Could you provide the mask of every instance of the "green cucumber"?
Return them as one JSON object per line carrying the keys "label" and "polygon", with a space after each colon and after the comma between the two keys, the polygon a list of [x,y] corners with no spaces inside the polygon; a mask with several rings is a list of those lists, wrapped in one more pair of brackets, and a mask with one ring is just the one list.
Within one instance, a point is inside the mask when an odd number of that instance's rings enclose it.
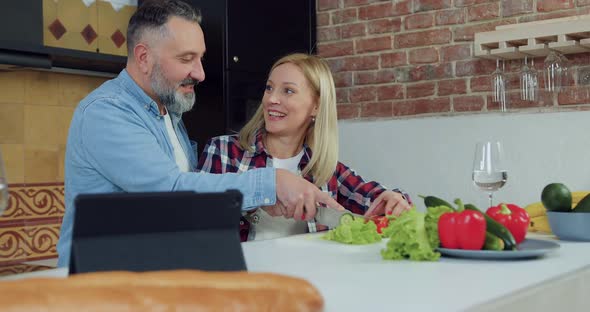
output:
{"label": "green cucumber", "polygon": [[343,213],[345,214],[342,214],[339,220],[339,222],[341,225],[344,224],[349,224],[353,223],[354,219],[354,217],[352,214],[348,213]]}
{"label": "green cucumber", "polygon": [[454,210],[456,209],[451,205],[451,204],[444,200],[434,196],[427,196],[419,195],[419,197],[423,198],[425,206],[428,207],[446,206]]}
{"label": "green cucumber", "polygon": [[584,213],[590,213],[590,194],[588,194],[581,200],[578,203],[573,211],[573,212]]}
{"label": "green cucumber", "polygon": [[500,238],[504,243],[504,250],[516,250],[516,244],[515,240],[513,236],[507,228],[493,219],[485,213],[480,210],[475,206],[471,204],[465,204],[464,207],[469,210],[473,210],[481,212],[484,216],[486,221],[486,229],[492,234]]}
{"label": "green cucumber", "polygon": [[483,249],[486,250],[491,250],[500,251],[504,249],[504,241],[497,236],[493,234],[488,231],[486,231],[485,241]]}

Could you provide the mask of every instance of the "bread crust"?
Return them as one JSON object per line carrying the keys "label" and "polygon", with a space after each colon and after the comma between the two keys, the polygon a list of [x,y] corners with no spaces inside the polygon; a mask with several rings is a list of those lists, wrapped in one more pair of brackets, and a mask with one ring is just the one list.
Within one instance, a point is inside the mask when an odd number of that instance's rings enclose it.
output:
{"label": "bread crust", "polygon": [[305,311],[323,311],[324,304],[322,296],[312,284],[302,279],[270,273],[226,272],[208,272],[189,270],[177,270],[136,273],[119,271],[79,274],[64,278],[35,278],[0,282],[0,293],[3,297],[0,301],[0,311],[64,311],[107,311],[111,312],[128,311]]}

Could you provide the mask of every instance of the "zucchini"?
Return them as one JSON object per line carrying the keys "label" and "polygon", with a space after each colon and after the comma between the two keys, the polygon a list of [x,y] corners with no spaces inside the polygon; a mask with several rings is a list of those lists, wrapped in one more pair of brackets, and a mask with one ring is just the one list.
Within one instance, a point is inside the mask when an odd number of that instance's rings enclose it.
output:
{"label": "zucchini", "polygon": [[354,219],[354,217],[352,214],[348,213],[345,213],[341,215],[339,220],[339,224],[349,224],[353,223]]}
{"label": "zucchini", "polygon": [[434,196],[426,196],[420,195],[418,196],[424,199],[424,203],[427,208],[429,207],[446,206],[454,210],[456,210],[455,209],[451,204],[444,200]]}
{"label": "zucchini", "polygon": [[506,227],[499,223],[493,219],[488,215],[480,210],[475,206],[471,204],[465,204],[464,207],[469,210],[473,210],[481,212],[484,216],[486,221],[486,229],[492,234],[500,238],[504,243],[504,250],[516,250],[516,242],[513,236]]}
{"label": "zucchini", "polygon": [[590,212],[590,194],[588,194],[578,203],[573,211],[574,212],[581,212],[586,213]]}
{"label": "zucchini", "polygon": [[500,251],[504,249],[504,241],[497,236],[493,234],[488,231],[486,231],[485,241],[483,249],[485,250],[489,250]]}

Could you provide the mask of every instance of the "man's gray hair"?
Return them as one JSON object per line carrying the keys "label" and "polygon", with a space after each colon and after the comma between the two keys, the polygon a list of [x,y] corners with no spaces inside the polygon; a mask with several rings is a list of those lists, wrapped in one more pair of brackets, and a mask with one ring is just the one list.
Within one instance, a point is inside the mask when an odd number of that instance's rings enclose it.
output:
{"label": "man's gray hair", "polygon": [[200,24],[201,20],[201,14],[199,9],[179,0],[147,0],[140,6],[130,19],[127,32],[127,42],[128,56],[132,58],[135,45],[141,40],[143,35],[148,31],[152,33],[158,33],[163,37],[167,35],[167,30],[165,25],[171,17],[179,17]]}

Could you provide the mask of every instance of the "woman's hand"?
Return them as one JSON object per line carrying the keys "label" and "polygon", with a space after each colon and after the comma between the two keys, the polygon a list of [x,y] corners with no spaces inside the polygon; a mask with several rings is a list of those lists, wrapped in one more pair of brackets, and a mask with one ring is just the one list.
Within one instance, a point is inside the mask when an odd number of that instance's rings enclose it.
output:
{"label": "woman's hand", "polygon": [[392,214],[398,216],[403,212],[412,209],[410,205],[403,197],[400,193],[388,190],[381,193],[373,202],[367,211],[366,210],[365,216],[371,217],[370,216],[387,214],[388,215]]}

